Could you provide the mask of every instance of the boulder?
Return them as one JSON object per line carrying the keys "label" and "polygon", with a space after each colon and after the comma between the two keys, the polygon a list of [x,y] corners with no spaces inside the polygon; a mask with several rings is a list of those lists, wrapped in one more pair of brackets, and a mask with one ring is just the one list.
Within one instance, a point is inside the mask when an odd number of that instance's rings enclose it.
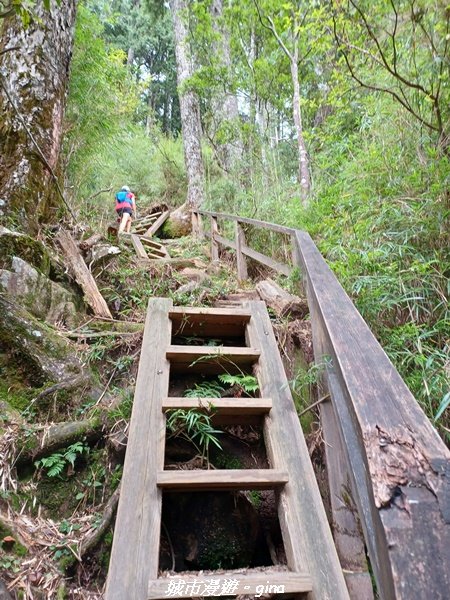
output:
{"label": "boulder", "polygon": [[53,325],[62,322],[71,326],[75,321],[77,300],[75,295],[59,284],[54,282],[27,262],[21,258],[14,256],[11,262],[11,270],[0,269],[0,290],[5,293],[27,309],[32,315]]}
{"label": "boulder", "polygon": [[162,233],[164,238],[179,238],[190,234],[192,230],[192,216],[190,211],[186,208],[186,204],[185,204],[171,212],[169,217],[164,224],[162,228]]}
{"label": "boulder", "polygon": [[16,232],[11,231],[4,227],[0,226],[0,268],[10,269],[11,264],[11,260],[13,256],[19,257],[30,264],[44,275],[48,275],[50,271],[50,256],[44,244],[37,240],[29,236]]}

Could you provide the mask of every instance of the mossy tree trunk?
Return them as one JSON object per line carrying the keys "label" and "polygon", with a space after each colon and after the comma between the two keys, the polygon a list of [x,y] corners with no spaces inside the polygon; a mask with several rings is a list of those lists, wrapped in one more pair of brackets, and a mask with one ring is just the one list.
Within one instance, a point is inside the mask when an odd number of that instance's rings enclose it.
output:
{"label": "mossy tree trunk", "polygon": [[[36,17],[27,28],[17,16],[6,17],[0,24],[0,210],[29,231],[35,231],[39,222],[54,222],[61,203],[51,171],[57,174],[63,129],[63,120],[69,71],[72,49],[77,0],[62,0],[59,4],[54,0],[50,1],[50,10],[45,10],[43,2],[37,2]],[[41,156],[36,146],[40,148]]]}

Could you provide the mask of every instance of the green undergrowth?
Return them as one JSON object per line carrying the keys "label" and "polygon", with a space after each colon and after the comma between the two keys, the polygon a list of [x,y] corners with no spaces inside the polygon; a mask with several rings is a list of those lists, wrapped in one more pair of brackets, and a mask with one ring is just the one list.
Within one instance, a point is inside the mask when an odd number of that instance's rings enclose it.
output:
{"label": "green undergrowth", "polygon": [[[274,222],[308,231],[343,286],[352,299],[429,418],[436,423],[442,436],[449,442],[450,416],[450,340],[450,197],[448,192],[450,180],[449,156],[439,151],[423,130],[387,98],[359,95],[356,108],[350,103],[328,117],[325,126],[316,130],[310,142],[314,182],[313,194],[309,207],[303,208],[295,185],[286,178],[282,182],[269,170],[266,176],[270,179],[266,186],[254,179],[243,197],[210,201],[209,208]],[[251,246],[284,262],[287,251],[280,236],[246,227],[246,236]]]}

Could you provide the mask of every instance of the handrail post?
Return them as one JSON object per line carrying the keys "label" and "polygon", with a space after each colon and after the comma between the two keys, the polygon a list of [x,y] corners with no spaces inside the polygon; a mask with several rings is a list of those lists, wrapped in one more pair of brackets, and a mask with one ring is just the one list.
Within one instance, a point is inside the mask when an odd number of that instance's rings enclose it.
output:
{"label": "handrail post", "polygon": [[204,234],[202,218],[200,211],[194,210],[192,212],[192,229],[194,236],[198,239],[204,239]]}
{"label": "handrail post", "polygon": [[242,252],[242,246],[245,245],[245,235],[243,230],[238,221],[235,221],[235,240],[236,250],[237,272],[238,280],[242,281],[248,279],[247,263],[245,255]]}
{"label": "handrail post", "polygon": [[218,232],[218,225],[216,217],[210,216],[211,232],[211,261],[219,261],[219,245],[215,237]]}

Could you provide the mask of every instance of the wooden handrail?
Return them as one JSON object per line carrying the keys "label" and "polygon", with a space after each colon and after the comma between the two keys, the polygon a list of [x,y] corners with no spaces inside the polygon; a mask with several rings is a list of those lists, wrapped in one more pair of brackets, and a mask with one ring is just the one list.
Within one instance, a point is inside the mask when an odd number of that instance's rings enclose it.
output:
{"label": "wooden handrail", "polygon": [[283,226],[277,224],[271,223],[249,218],[240,217],[224,213],[220,213],[208,211],[196,210],[195,209],[194,214],[199,215],[212,217],[219,218],[231,221],[253,225],[263,229],[267,229],[275,232],[284,234],[291,235],[295,233],[296,229]]}
{"label": "wooden handrail", "polygon": [[[326,364],[324,380],[332,401],[327,427],[334,427],[345,453],[338,460],[345,461],[350,475],[353,497],[356,503],[379,592],[383,599],[447,599],[450,585],[450,453],[353,304],[341,286],[307,233],[273,224],[219,213],[197,211],[197,219],[201,216],[249,224],[292,236],[294,264],[302,270],[310,310],[316,363]],[[216,244],[224,239],[217,233]]]}

